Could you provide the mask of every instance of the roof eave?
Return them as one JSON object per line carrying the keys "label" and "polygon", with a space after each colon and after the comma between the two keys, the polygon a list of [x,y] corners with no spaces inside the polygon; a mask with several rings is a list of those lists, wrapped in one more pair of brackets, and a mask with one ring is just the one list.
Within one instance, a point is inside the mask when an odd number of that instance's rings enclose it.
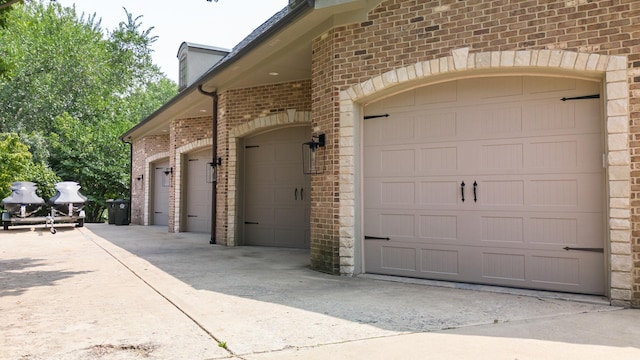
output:
{"label": "roof eave", "polygon": [[299,3],[296,7],[292,9],[281,19],[267,29],[246,45],[225,62],[224,59],[189,86],[183,90],[157,110],[127,131],[118,138],[122,141],[126,142],[131,140],[131,135],[175,104],[198,89],[203,83],[215,78],[216,75],[235,63],[248,54],[255,48],[276,33],[307,12],[314,8],[315,4],[315,0],[307,0]]}

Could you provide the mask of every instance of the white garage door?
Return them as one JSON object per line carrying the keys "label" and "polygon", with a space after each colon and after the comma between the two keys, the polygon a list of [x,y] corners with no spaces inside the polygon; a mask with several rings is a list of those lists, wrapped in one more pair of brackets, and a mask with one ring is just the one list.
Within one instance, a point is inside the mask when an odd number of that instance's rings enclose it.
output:
{"label": "white garage door", "polygon": [[244,245],[302,248],[308,248],[310,236],[310,176],[303,173],[302,160],[302,144],[312,139],[309,127],[295,127],[268,132],[245,140],[244,159]]}
{"label": "white garage door", "polygon": [[364,206],[365,266],[367,272],[445,280],[596,294],[604,293],[604,223],[603,212],[604,184],[601,103],[599,99],[574,99],[561,102],[561,98],[600,94],[600,84],[581,80],[545,77],[522,77],[518,76],[460,80],[417,89],[370,104],[365,111],[368,116],[389,113],[389,117],[371,118],[364,121]]}
{"label": "white garage door", "polygon": [[212,184],[207,176],[211,166],[212,158],[212,149],[207,149],[188,154],[186,155],[186,181],[182,183],[186,184],[186,202],[185,206],[186,214],[186,231],[190,232],[207,233],[211,233]]}
{"label": "white garage door", "polygon": [[169,199],[169,194],[171,175],[166,172],[170,166],[169,159],[152,164],[153,174],[153,178],[152,185],[153,183],[152,212],[152,224],[157,225],[168,225]]}

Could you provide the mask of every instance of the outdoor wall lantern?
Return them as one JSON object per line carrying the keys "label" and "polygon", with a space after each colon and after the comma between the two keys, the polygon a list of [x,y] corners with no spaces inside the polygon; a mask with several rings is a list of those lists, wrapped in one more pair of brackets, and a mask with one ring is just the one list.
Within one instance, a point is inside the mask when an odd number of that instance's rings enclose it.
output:
{"label": "outdoor wall lantern", "polygon": [[320,134],[317,136],[312,136],[312,140],[308,142],[302,144],[302,156],[303,174],[320,174],[324,172],[324,164],[321,160],[320,152],[319,149],[325,147],[326,141],[326,134]]}
{"label": "outdoor wall lantern", "polygon": [[216,161],[207,163],[209,167],[209,171],[205,171],[207,175],[206,182],[209,183],[217,182],[217,167],[221,165],[222,161],[222,157],[217,157]]}
{"label": "outdoor wall lantern", "polygon": [[172,176],[170,176],[173,172],[173,168],[171,167],[167,168],[164,168],[164,170],[162,170],[165,176],[160,178],[160,180],[162,187],[170,187],[171,185],[171,180]]}
{"label": "outdoor wall lantern", "polygon": [[142,189],[142,186],[143,184],[141,180],[143,179],[143,173],[135,178],[136,179],[135,188],[138,190]]}

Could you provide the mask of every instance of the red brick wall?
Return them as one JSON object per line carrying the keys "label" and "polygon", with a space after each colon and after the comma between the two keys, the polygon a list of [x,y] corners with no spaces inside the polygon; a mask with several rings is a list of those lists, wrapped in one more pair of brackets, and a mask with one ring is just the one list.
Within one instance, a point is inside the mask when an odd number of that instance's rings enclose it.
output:
{"label": "red brick wall", "polygon": [[326,133],[326,147],[320,150],[324,152],[325,173],[312,176],[311,219],[311,267],[316,270],[339,275],[339,205],[339,160],[338,156],[339,144],[339,119],[338,106],[339,88],[334,84],[337,76],[333,58],[337,41],[331,30],[327,35],[314,42],[312,49],[313,88],[312,127],[316,133]]}
{"label": "red brick wall", "polygon": [[[133,155],[131,187],[132,191],[131,208],[131,224],[144,225],[144,204],[145,184],[144,176],[145,169],[145,160],[157,154],[169,151],[169,135],[156,135],[146,137],[138,140],[133,143]],[[135,180],[141,175],[144,175],[142,180]]]}
{"label": "red brick wall", "polygon": [[467,0],[413,1],[391,0],[383,2],[369,14],[367,21],[336,28],[335,37],[335,58],[337,85],[344,86],[360,82],[393,68],[450,55],[453,48],[470,47],[472,52],[532,49],[562,49],[611,55],[630,55],[630,67],[638,67],[634,62],[640,61],[640,2],[633,0],[533,0],[524,1],[498,0]]}

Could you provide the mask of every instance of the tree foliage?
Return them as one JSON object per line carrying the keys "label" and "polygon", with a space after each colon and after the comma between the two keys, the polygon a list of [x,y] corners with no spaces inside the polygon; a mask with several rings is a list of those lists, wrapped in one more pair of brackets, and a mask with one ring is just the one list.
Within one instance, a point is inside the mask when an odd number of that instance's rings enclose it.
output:
{"label": "tree foliage", "polygon": [[28,146],[31,162],[49,166],[62,180],[77,181],[82,185],[81,192],[90,199],[86,205],[88,221],[99,221],[107,198],[123,198],[128,196],[129,178],[129,147],[117,139],[120,135],[176,94],[178,88],[152,63],[151,46],[157,38],[151,35],[152,28],[142,29],[140,19],[125,11],[125,18],[114,31],[103,30],[93,15],[85,18],[77,16],[74,8],[66,8],[54,2],[34,1],[11,6],[11,11],[5,13],[5,26],[0,28],[0,58],[5,69],[4,76],[0,76],[0,133],[15,132],[24,146]]}
{"label": "tree foliage", "polygon": [[0,195],[3,199],[11,194],[10,183],[17,181],[31,181],[38,184],[38,194],[44,198],[48,198],[54,195],[54,185],[59,179],[53,171],[48,166],[41,162],[33,162],[28,146],[21,142],[17,134],[13,133],[0,134]]}

